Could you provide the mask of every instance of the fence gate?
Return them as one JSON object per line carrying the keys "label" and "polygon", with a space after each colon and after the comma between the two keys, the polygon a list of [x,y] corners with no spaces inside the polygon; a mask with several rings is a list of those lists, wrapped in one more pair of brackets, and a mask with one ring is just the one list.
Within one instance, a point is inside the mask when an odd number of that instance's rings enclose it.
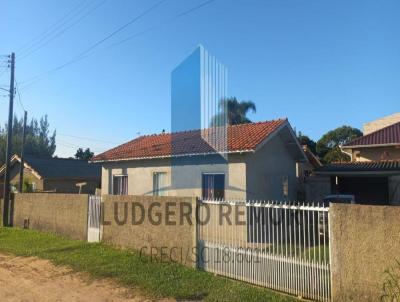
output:
{"label": "fence gate", "polygon": [[319,204],[262,202],[201,201],[198,208],[198,266],[204,270],[305,298],[322,301],[330,301],[330,278],[328,224],[329,208]]}
{"label": "fence gate", "polygon": [[100,221],[101,217],[101,196],[97,196],[91,195],[90,197],[89,195],[88,208],[88,227],[87,238],[88,242],[100,242],[101,238],[101,225]]}

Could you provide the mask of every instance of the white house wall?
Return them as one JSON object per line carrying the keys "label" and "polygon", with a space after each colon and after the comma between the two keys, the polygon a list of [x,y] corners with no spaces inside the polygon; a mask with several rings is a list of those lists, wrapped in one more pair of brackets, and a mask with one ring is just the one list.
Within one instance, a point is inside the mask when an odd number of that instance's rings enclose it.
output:
{"label": "white house wall", "polygon": [[276,135],[270,140],[259,150],[252,154],[248,154],[246,158],[247,168],[247,199],[251,200],[256,199],[283,200],[283,177],[288,175],[289,181],[289,193],[288,200],[297,200],[297,187],[296,166],[296,162],[292,156],[288,151],[279,135]]}
{"label": "white house wall", "polygon": [[[153,195],[153,173],[158,172],[167,172],[167,195],[172,196],[201,196],[202,178],[202,173],[222,173],[226,174],[225,185],[225,198],[246,199],[246,166],[243,160],[240,160],[244,155],[231,155],[229,158],[229,164],[191,164],[175,166],[171,169],[171,163],[169,159],[142,160],[136,161],[112,162],[104,163],[102,170],[102,194],[112,194],[112,177],[115,175],[128,175],[128,195]],[[173,174],[174,181],[171,181],[171,174]]]}

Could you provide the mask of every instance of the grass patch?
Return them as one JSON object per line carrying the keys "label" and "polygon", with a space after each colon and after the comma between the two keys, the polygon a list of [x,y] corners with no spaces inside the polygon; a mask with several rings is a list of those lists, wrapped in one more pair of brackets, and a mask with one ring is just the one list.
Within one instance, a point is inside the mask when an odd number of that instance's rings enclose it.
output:
{"label": "grass patch", "polygon": [[267,253],[270,252],[275,255],[281,255],[283,256],[288,255],[294,257],[300,258],[306,260],[311,260],[309,261],[315,260],[316,262],[323,263],[329,262],[329,245],[323,245],[305,248],[293,245],[280,245],[276,246],[271,246],[267,248],[261,249],[258,251]]}
{"label": "grass patch", "polygon": [[77,271],[84,271],[97,278],[111,277],[128,286],[140,288],[143,292],[153,297],[173,297],[177,299],[215,301],[278,301],[282,302],[293,301],[298,301],[297,299],[255,286],[221,277],[215,276],[209,273],[191,269],[175,263],[159,263],[147,261],[140,257],[138,252],[130,250],[122,250],[103,244],[91,244],[81,241],[69,240],[59,236],[35,231],[0,227],[0,251],[20,256],[34,256],[50,260],[57,265],[67,265]]}

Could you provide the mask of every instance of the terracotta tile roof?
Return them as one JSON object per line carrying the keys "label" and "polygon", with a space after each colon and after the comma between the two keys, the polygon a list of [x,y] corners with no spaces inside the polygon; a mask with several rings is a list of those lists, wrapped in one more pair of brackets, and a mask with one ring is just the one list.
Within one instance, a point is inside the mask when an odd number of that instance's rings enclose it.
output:
{"label": "terracotta tile roof", "polygon": [[[201,137],[205,135],[212,135],[213,131],[219,131],[222,129],[213,130],[211,129],[185,131],[181,132],[150,135],[148,136],[142,136],[98,155],[93,158],[92,161],[106,161],[136,159],[178,156],[193,154],[216,153],[215,149]],[[227,127],[227,148],[222,148],[229,152],[252,151],[266,138],[281,126],[287,122],[286,118],[272,121],[261,122],[230,126]]]}
{"label": "terracotta tile roof", "polygon": [[336,163],[330,164],[319,167],[314,170],[318,173],[325,173],[356,172],[400,172],[400,161],[372,161],[370,162],[358,162]]}
{"label": "terracotta tile roof", "polygon": [[344,145],[342,147],[363,146],[375,145],[390,144],[400,144],[400,122],[399,122],[376,131],[369,134],[355,139]]}

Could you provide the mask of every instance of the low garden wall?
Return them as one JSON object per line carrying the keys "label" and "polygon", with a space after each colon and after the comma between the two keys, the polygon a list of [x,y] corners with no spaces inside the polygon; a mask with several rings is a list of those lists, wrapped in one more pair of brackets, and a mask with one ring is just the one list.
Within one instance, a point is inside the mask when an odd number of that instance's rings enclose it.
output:
{"label": "low garden wall", "polygon": [[[400,265],[395,261],[400,259],[400,207],[392,206],[378,206],[331,204],[329,225],[332,297],[332,301],[380,301],[382,296],[385,295],[384,286],[388,276],[384,270],[393,268],[400,277]],[[196,264],[196,249],[198,235],[212,241],[215,236],[229,245],[234,234],[236,239],[246,242],[246,228],[241,225],[231,228],[226,227],[222,230],[213,219],[204,227],[202,233],[197,235],[196,218],[196,198],[190,197],[121,196],[103,195],[102,200],[103,212],[102,223],[102,240],[107,243],[121,247],[132,248],[143,254],[151,255],[153,261],[176,261],[193,268]],[[13,205],[13,225],[21,228],[26,227],[37,230],[56,233],[74,239],[87,240],[88,195],[30,193],[32,194],[15,194]],[[233,212],[244,212],[245,208],[234,207]],[[149,257],[143,257],[144,261],[149,261]],[[200,208],[199,213],[203,212],[206,208]]]}
{"label": "low garden wall", "polygon": [[195,251],[196,247],[196,198],[188,197],[166,197],[144,196],[121,196],[103,195],[102,199],[103,203],[103,241],[117,246],[133,248],[144,254],[151,255],[154,261],[176,261],[189,266],[196,266],[196,260]]}
{"label": "low garden wall", "polygon": [[[400,276],[400,267],[395,261],[400,259],[400,207],[392,206],[378,206],[331,204],[330,211],[331,268],[332,284],[332,301],[395,301],[391,299],[381,300],[384,295],[389,293],[390,287],[388,283],[388,275],[384,270],[393,268],[398,279]],[[384,283],[386,287],[384,291]]]}
{"label": "low garden wall", "polygon": [[19,193],[14,195],[14,199],[11,206],[13,214],[13,226],[22,228],[26,228],[48,232],[56,233],[72,239],[86,240],[87,236],[87,223],[88,201],[88,195],[82,194],[64,194],[42,193]]}

